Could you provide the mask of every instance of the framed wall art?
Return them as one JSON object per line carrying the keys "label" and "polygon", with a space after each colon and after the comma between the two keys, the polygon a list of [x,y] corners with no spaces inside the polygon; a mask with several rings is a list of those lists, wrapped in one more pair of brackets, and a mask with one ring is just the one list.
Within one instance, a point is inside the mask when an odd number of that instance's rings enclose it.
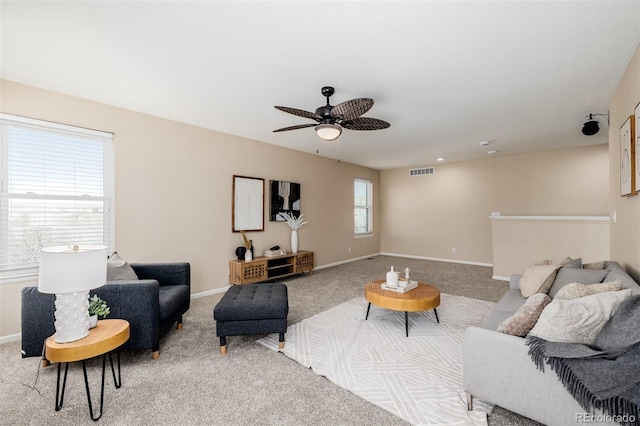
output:
{"label": "framed wall art", "polygon": [[232,203],[232,232],[247,231],[264,231],[264,179],[234,175],[232,189],[233,198]]}
{"label": "framed wall art", "polygon": [[635,192],[634,184],[635,180],[635,158],[634,154],[635,150],[635,140],[633,131],[635,122],[635,118],[632,114],[625,122],[620,129],[620,196],[626,196],[633,195]]}
{"label": "framed wall art", "polygon": [[282,181],[270,180],[270,221],[284,221],[284,218],[278,214],[284,212],[289,213],[296,217],[300,216],[301,190],[301,185],[297,183]]}
{"label": "framed wall art", "polygon": [[635,173],[634,190],[637,194],[640,186],[640,102],[636,107],[634,112],[635,122],[633,132],[635,136],[635,140],[633,141],[634,147],[634,155],[635,159],[634,163],[635,167]]}

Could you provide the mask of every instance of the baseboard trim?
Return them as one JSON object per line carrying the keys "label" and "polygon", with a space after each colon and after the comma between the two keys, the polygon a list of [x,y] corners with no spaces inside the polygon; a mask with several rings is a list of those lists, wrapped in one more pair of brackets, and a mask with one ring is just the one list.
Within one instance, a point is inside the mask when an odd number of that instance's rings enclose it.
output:
{"label": "baseboard trim", "polygon": [[442,262],[462,264],[472,265],[479,266],[493,267],[492,263],[475,262],[471,261],[467,261],[452,259],[437,258],[421,256],[410,255],[398,253],[391,253],[383,252],[379,254],[381,255],[399,257],[411,258],[415,259],[437,261]]}
{"label": "baseboard trim", "polygon": [[191,294],[190,298],[193,299],[191,300],[216,294],[224,293],[232,286],[228,286],[220,288],[219,288],[202,292]]}
{"label": "baseboard trim", "polygon": [[510,281],[510,277],[507,277],[494,275],[493,274],[492,279],[496,280],[505,281]]}
{"label": "baseboard trim", "polygon": [[19,333],[15,334],[14,334],[0,337],[0,344],[8,343],[10,342],[17,341],[21,340],[21,334]]}
{"label": "baseboard trim", "polygon": [[341,261],[336,262],[314,267],[314,270],[318,270],[325,269],[331,267],[349,263],[356,261],[378,256],[381,254],[379,253],[375,253],[373,254],[367,255],[355,258],[348,259]]}

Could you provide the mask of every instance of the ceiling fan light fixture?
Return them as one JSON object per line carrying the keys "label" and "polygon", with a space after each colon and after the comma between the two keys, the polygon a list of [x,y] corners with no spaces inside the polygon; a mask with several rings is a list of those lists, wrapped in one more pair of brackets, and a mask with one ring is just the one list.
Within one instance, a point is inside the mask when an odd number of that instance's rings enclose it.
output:
{"label": "ceiling fan light fixture", "polygon": [[340,125],[334,124],[330,124],[321,124],[315,127],[315,131],[320,138],[327,141],[333,141],[337,139],[341,135],[342,129]]}

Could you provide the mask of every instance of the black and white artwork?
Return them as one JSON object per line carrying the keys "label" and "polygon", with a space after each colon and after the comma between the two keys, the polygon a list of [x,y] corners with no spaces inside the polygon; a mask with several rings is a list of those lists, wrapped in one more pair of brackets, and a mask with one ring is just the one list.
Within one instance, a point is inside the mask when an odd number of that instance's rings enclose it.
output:
{"label": "black and white artwork", "polygon": [[301,185],[298,183],[270,180],[270,221],[284,221],[284,218],[278,214],[286,211],[296,217],[300,216],[301,189]]}

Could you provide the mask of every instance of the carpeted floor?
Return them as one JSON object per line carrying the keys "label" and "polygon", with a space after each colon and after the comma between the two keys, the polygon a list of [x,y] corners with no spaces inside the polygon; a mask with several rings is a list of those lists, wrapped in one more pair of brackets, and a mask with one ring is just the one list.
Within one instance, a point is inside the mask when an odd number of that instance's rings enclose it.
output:
{"label": "carpeted floor", "polygon": [[[193,300],[191,308],[185,317],[183,330],[172,330],[161,342],[161,355],[157,361],[151,360],[150,351],[126,352],[122,354],[122,388],[115,390],[111,377],[107,377],[102,425],[171,425],[178,424],[201,425],[369,425],[374,424],[403,425],[407,423],[330,382],[285,356],[255,343],[261,336],[228,337],[228,353],[225,357],[219,354],[212,312],[221,295],[214,295]],[[496,302],[507,289],[507,283],[491,280],[491,268],[393,257],[378,256],[372,258],[317,271],[310,275],[282,280],[289,288],[290,313],[288,320],[290,325],[361,295],[366,282],[383,277],[392,264],[398,269],[411,268],[411,278],[437,285],[441,292]],[[56,365],[42,369],[38,358],[20,358],[20,341],[0,345],[0,425],[63,425],[96,424],[90,420],[80,364],[75,362],[70,368],[63,410],[54,412]],[[489,418],[489,425],[538,425],[533,421],[496,407]],[[90,363],[89,374],[94,405],[99,397],[99,367],[96,361]]]}

